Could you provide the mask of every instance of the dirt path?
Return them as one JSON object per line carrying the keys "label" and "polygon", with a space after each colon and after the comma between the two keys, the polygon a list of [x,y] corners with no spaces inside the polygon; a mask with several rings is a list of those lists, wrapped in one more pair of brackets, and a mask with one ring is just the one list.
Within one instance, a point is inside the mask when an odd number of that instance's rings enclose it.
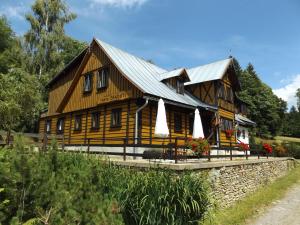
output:
{"label": "dirt path", "polygon": [[293,186],[282,199],[277,201],[273,202],[271,206],[264,211],[262,215],[261,215],[256,219],[249,223],[247,224],[250,225],[300,225],[300,184],[296,184],[298,185]]}

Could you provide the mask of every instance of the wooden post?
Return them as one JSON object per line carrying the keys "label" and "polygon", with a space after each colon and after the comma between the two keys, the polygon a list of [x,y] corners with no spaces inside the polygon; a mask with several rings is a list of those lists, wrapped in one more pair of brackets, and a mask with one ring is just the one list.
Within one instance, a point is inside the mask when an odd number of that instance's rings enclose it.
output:
{"label": "wooden post", "polygon": [[232,143],[230,139],[230,160],[232,160]]}
{"label": "wooden post", "polygon": [[[246,150],[246,158],[248,161],[248,150]],[[249,150],[250,152],[250,147]]]}
{"label": "wooden post", "polygon": [[211,150],[209,148],[208,153],[208,160],[210,163],[211,159]]}
{"label": "wooden post", "polygon": [[178,161],[177,156],[177,152],[178,148],[177,150],[178,146],[178,140],[176,136],[175,139],[175,163],[176,165]]}
{"label": "wooden post", "polygon": [[87,151],[88,155],[90,152],[90,138],[86,139],[88,140],[88,144]]}
{"label": "wooden post", "polygon": [[48,136],[47,138],[47,133],[44,133],[43,137],[44,135],[43,139],[43,143],[42,150],[45,151],[46,151],[47,144],[48,140],[47,142]]}
{"label": "wooden post", "polygon": [[65,145],[65,139],[63,134],[62,143],[62,150],[64,153]]}
{"label": "wooden post", "polygon": [[127,140],[125,137],[123,140],[123,160],[126,161],[126,144]]}

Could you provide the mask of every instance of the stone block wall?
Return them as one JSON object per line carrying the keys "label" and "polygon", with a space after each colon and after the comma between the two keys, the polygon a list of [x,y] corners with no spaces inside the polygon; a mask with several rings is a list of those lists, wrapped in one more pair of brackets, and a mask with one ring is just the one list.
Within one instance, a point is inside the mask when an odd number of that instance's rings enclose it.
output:
{"label": "stone block wall", "polygon": [[222,208],[230,206],[235,202],[243,198],[247,195],[255,191],[255,190],[263,185],[267,184],[284,175],[292,168],[294,167],[294,161],[291,159],[282,159],[275,159],[260,160],[250,161],[241,161],[241,163],[236,163],[232,165],[228,164],[224,164],[222,167],[218,167],[210,168],[208,173],[210,182],[212,186],[213,193],[212,194],[218,205]]}

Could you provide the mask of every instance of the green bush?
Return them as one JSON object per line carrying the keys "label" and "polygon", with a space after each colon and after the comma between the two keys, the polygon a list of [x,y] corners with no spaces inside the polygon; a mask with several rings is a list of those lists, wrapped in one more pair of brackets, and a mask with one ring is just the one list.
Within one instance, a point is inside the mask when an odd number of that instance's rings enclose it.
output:
{"label": "green bush", "polygon": [[97,157],[71,153],[59,153],[55,144],[46,152],[34,152],[29,148],[24,147],[21,138],[17,139],[14,149],[0,149],[0,182],[1,186],[0,199],[0,224],[53,224],[166,224],[179,224],[196,223],[201,220],[209,205],[208,192],[202,178],[187,174],[176,176],[168,171],[151,170],[142,172],[134,170],[117,167]]}
{"label": "green bush", "polygon": [[169,172],[152,171],[148,173],[139,173],[128,183],[127,188],[122,191],[121,196],[121,206],[123,209],[123,217],[126,224],[147,224],[151,225],[162,224],[197,224],[203,217],[209,206],[209,199],[207,193],[206,188],[203,184],[203,179],[191,174],[186,174],[182,176],[174,176]]}
{"label": "green bush", "polygon": [[292,142],[288,142],[290,143],[286,144],[286,146],[288,150],[288,155],[297,159],[300,159],[300,143]]}

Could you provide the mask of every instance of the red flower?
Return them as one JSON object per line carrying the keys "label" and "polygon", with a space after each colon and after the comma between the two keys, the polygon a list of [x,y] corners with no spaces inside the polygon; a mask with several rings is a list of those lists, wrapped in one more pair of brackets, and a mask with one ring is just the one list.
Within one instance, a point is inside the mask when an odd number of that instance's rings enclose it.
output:
{"label": "red flower", "polygon": [[225,130],[226,136],[228,138],[232,137],[232,136],[234,132],[234,130],[232,129],[227,129],[229,130]]}
{"label": "red flower", "polygon": [[242,142],[240,142],[238,146],[240,146],[238,147],[244,151],[248,151],[250,149],[249,145]]}
{"label": "red flower", "polygon": [[264,143],[263,145],[263,149],[268,153],[271,154],[272,152],[272,148],[268,143]]}

